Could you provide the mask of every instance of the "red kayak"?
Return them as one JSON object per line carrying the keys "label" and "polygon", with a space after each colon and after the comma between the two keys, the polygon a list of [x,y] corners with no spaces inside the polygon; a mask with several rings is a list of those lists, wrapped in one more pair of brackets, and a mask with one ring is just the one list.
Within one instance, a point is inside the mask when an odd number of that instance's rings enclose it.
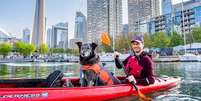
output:
{"label": "red kayak", "polygon": [[[58,84],[58,80],[54,81],[53,82],[58,85],[53,87],[52,83],[48,83],[48,78],[46,79],[25,79],[5,80],[0,80],[0,101],[81,101],[85,100],[90,101],[99,101],[112,99],[125,96],[132,95],[136,95],[137,93],[131,84],[121,84],[109,86],[103,86],[83,87],[79,87],[79,79],[77,78],[66,78],[62,77]],[[168,89],[177,86],[180,82],[180,78],[176,77],[157,77],[155,83],[147,86],[137,85],[137,86],[141,92],[145,94]],[[71,81],[74,86],[75,87],[64,87],[66,81],[69,81],[67,80],[71,80]],[[124,79],[123,77],[119,77],[119,79]],[[58,79],[58,75],[57,78]]]}

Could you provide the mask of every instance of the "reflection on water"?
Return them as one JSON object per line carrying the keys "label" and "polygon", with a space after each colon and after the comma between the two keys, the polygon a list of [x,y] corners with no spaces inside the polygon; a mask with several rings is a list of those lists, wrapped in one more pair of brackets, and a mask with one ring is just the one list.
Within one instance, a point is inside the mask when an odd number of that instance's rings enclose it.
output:
{"label": "reflection on water", "polygon": [[1,79],[16,78],[43,78],[47,77],[50,73],[56,70],[62,70],[65,74],[63,75],[68,76],[78,76],[77,72],[79,72],[78,64],[66,63],[8,63],[4,64],[0,64],[0,77]]}
{"label": "reflection on water", "polygon": [[[157,92],[147,95],[151,97],[156,101],[201,101],[201,62],[185,63],[181,63],[177,62],[179,63],[156,63],[155,66],[155,74],[158,75],[179,76],[183,79],[182,80],[181,85],[180,85],[176,88],[170,89],[165,91]],[[6,64],[0,64],[0,79],[15,78],[43,78],[47,77],[47,75],[55,70],[59,70],[58,69],[63,71],[65,76],[71,77],[72,76],[79,76],[79,65],[77,64],[57,63],[10,63]],[[114,69],[114,64],[113,62],[111,63],[106,63],[105,69],[109,70],[110,71],[115,72],[116,75],[125,75],[123,71],[123,70]],[[128,97],[124,97],[112,100],[113,101],[133,101],[137,100],[137,98],[133,96],[126,96]]]}
{"label": "reflection on water", "polygon": [[155,70],[156,74],[161,75],[175,76],[179,76],[182,77],[182,81],[180,86],[178,89],[174,90],[171,92],[167,94],[160,95],[155,98],[156,100],[165,101],[201,101],[201,63],[199,62],[193,62],[187,63],[187,62],[185,63],[160,63],[156,64],[156,68]]}

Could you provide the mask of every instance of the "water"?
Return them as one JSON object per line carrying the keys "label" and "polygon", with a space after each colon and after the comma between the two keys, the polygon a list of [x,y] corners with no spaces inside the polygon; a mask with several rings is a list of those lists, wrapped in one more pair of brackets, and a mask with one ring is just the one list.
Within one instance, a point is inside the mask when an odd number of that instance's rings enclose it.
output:
{"label": "water", "polygon": [[[154,101],[201,101],[201,62],[190,62],[180,63],[174,62],[176,63],[156,63],[155,66],[155,74],[160,75],[177,76],[181,76],[182,80],[181,84],[174,88],[164,91],[153,93],[146,96],[152,97]],[[58,69],[63,71],[65,76],[70,77],[75,76],[79,77],[79,64],[71,63],[7,63],[5,64],[0,64],[0,79],[17,78],[45,78],[49,75],[48,74]],[[111,67],[114,67],[114,63],[106,63],[105,69],[106,69],[110,71],[115,71],[116,75],[124,75],[123,70],[119,70],[115,69],[115,70]],[[134,101],[138,100],[136,97],[132,96],[126,96],[128,97],[124,97],[112,100],[113,101]]]}
{"label": "water", "polygon": [[28,62],[26,63],[10,63],[0,64],[0,79],[17,78],[45,78],[52,72],[56,70],[61,70],[63,71],[65,76],[79,76],[78,72],[79,72],[79,65],[74,63],[30,63],[32,62],[28,63]]}

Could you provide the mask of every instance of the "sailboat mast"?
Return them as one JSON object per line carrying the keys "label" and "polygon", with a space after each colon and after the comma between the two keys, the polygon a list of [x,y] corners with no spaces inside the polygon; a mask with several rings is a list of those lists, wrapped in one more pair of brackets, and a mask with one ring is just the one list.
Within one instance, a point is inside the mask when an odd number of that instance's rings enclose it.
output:
{"label": "sailboat mast", "polygon": [[186,38],[185,31],[184,28],[185,30],[184,25],[184,9],[183,0],[182,1],[182,31],[184,42],[184,51],[186,54]]}

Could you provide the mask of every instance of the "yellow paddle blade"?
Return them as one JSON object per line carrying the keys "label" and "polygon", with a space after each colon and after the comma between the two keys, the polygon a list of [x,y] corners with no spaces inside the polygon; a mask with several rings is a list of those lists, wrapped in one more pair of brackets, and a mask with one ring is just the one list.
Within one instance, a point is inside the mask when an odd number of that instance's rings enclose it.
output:
{"label": "yellow paddle blade", "polygon": [[106,45],[110,46],[111,44],[109,36],[107,33],[102,33],[101,36],[101,42]]}
{"label": "yellow paddle blade", "polygon": [[151,98],[146,96],[142,93],[139,91],[138,90],[138,94],[140,101],[152,101],[152,99]]}

